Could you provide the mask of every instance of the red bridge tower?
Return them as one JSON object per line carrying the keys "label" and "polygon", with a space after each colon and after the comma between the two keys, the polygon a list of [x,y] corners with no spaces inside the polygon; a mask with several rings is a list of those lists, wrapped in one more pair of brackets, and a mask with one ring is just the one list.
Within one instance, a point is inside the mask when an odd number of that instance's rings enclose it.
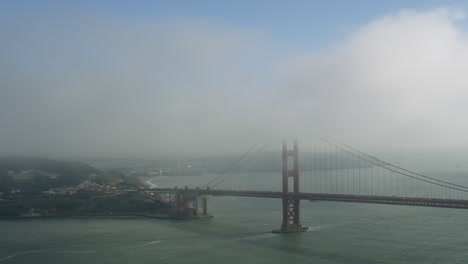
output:
{"label": "red bridge tower", "polygon": [[[273,230],[274,233],[302,232],[307,230],[307,227],[302,227],[300,220],[300,199],[298,198],[299,192],[299,171],[298,148],[297,139],[295,139],[293,143],[293,149],[288,151],[287,145],[287,141],[283,139],[282,160],[282,178],[283,196],[282,200],[283,210],[283,221],[280,229]],[[289,186],[289,179],[292,178],[293,189],[290,193]],[[292,168],[289,169],[290,163],[292,163]],[[291,156],[292,162],[289,161]]]}

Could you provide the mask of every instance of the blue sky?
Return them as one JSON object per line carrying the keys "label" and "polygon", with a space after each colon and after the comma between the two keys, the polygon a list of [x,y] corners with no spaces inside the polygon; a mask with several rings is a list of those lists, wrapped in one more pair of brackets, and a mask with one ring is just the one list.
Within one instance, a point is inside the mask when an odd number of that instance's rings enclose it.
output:
{"label": "blue sky", "polygon": [[0,121],[2,128],[0,135],[0,154],[16,154],[60,156],[111,156],[198,155],[229,152],[240,153],[252,144],[269,137],[316,134],[332,136],[355,145],[378,149],[453,149],[468,146],[468,105],[468,76],[468,36],[465,1],[154,1],[1,1],[0,16]]}
{"label": "blue sky", "polygon": [[60,1],[53,1],[47,0],[41,1],[7,0],[3,2],[2,12],[14,16],[23,14],[27,16],[54,15],[67,15],[80,12],[131,20],[158,20],[203,18],[239,27],[258,28],[263,30],[272,36],[280,47],[284,49],[316,50],[325,48],[329,45],[346,37],[360,26],[384,15],[396,12],[405,8],[419,10],[424,10],[443,6],[458,7],[466,7],[466,1],[460,0],[406,0],[384,1],[362,0],[347,1],[341,0],[296,0],[292,1],[264,0],[215,1],[217,0],[183,1],[177,0],[171,1],[165,0],[153,1],[149,0],[141,1],[104,0]]}

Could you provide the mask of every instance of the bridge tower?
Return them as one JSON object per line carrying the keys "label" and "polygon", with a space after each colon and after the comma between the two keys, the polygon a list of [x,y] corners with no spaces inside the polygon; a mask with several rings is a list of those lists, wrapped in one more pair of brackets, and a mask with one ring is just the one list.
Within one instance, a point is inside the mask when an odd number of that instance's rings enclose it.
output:
{"label": "bridge tower", "polygon": [[[274,233],[302,232],[307,230],[307,227],[302,227],[300,220],[300,200],[298,196],[299,194],[299,171],[298,148],[297,138],[293,143],[293,150],[288,150],[287,141],[283,139],[282,156],[282,179],[283,195],[282,199],[283,213],[283,221],[280,229],[273,230]],[[293,184],[292,192],[289,191],[289,179],[292,179],[292,186]],[[291,157],[293,162],[289,162]],[[292,168],[288,167],[292,164]]]}

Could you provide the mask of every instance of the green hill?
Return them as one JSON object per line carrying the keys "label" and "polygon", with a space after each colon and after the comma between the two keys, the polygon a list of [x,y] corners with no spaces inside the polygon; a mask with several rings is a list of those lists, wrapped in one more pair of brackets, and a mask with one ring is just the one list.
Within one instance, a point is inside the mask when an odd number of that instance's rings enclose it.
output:
{"label": "green hill", "polygon": [[[49,189],[64,186],[72,186],[77,185],[87,179],[89,175],[99,173],[100,171],[83,162],[62,161],[47,159],[32,157],[0,157],[0,192],[15,189],[23,190],[25,193],[33,195]],[[25,175],[28,177],[20,177]]]}
{"label": "green hill", "polygon": [[7,171],[11,170],[15,171],[20,170],[38,170],[46,172],[61,174],[71,174],[75,175],[80,174],[87,174],[100,172],[98,170],[92,167],[85,163],[80,162],[64,161],[60,161],[56,160],[33,157],[0,157],[0,171]]}

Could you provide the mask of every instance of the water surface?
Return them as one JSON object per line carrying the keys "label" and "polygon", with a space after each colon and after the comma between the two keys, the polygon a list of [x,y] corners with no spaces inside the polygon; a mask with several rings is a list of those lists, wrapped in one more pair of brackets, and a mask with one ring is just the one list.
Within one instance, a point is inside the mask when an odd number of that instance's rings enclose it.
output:
{"label": "water surface", "polygon": [[[139,218],[68,218],[13,220],[0,221],[0,264],[15,263],[241,263],[464,263],[468,258],[468,210],[328,202],[309,202],[304,200],[301,204],[303,225],[311,227],[309,232],[293,234],[272,234],[271,230],[279,227],[281,223],[281,203],[279,199],[235,197],[214,197],[213,202],[214,218],[191,220],[163,220]],[[205,182],[207,175],[200,178],[161,178],[152,181],[163,187],[179,185],[188,181]]]}

